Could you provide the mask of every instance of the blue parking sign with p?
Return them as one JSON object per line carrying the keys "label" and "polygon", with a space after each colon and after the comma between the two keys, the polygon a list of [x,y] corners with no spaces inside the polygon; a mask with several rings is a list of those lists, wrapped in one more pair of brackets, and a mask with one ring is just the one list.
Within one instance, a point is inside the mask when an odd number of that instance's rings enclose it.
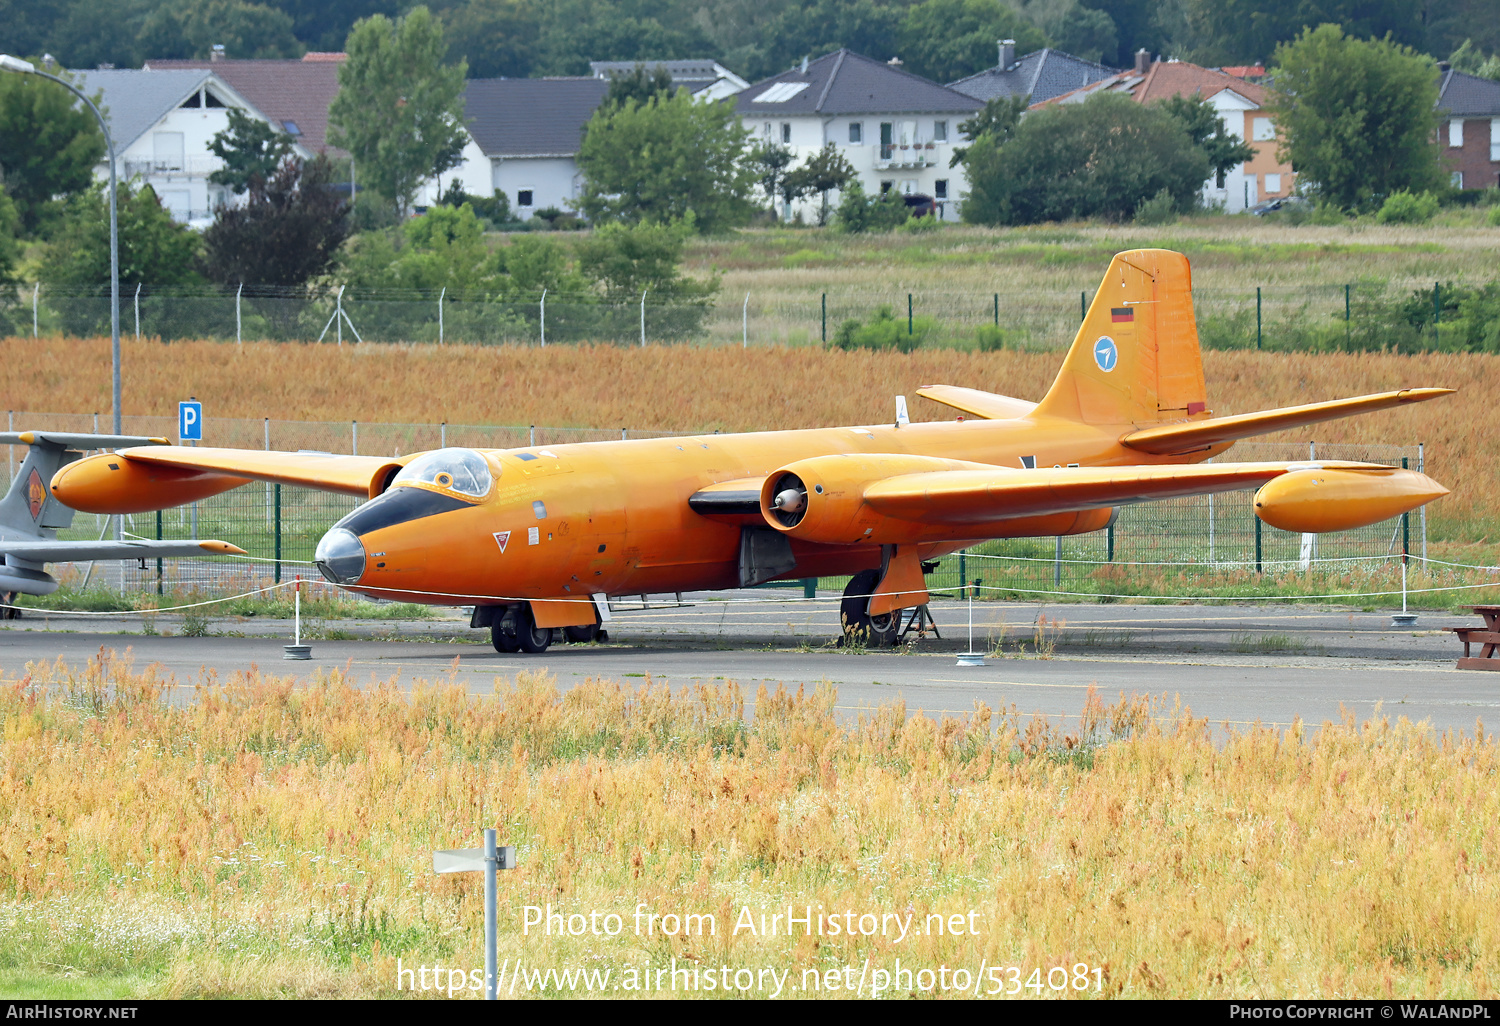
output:
{"label": "blue parking sign with p", "polygon": [[202,439],[202,403],[197,401],[181,401],[179,405],[179,440],[184,441]]}

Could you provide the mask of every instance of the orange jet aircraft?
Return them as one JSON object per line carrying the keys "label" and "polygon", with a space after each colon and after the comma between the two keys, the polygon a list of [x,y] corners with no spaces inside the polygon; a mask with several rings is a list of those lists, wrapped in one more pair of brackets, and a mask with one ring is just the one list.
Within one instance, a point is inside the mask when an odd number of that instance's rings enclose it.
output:
{"label": "orange jet aircraft", "polygon": [[1391,518],[1448,492],[1423,474],[1384,466],[1330,461],[1198,464],[1246,437],[1436,398],[1452,389],[1410,389],[1235,416],[1214,417],[1208,408],[1185,256],[1166,250],[1135,250],[1116,255],[1052,387],[1039,404],[946,384],[922,387],[918,394],[962,412],[955,422],[910,423],[900,399],[894,424],[484,450],[449,448],[393,458],[206,448],[140,447],[81,460],[60,469],[50,484],[57,499],[79,510],[109,514],[141,512],[185,504],[255,481],[275,481],[368,498],[328,531],[317,546],[316,563],[328,581],[370,597],[475,607],[471,626],[489,628],[498,651],[541,652],[562,628],[570,641],[595,638],[608,615],[608,596],[744,587],[775,579],[854,575],[842,603],[846,627],[886,644],[898,636],[903,612],[928,602],[921,563],[986,539],[1077,534],[1106,528],[1119,504],[1256,487],[1257,516],[1273,526],[1298,533],[1343,530]]}

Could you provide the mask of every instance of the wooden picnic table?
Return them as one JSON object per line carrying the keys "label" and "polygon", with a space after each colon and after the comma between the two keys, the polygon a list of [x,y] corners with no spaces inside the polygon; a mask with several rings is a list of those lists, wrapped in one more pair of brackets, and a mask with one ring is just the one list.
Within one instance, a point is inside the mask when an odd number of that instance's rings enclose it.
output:
{"label": "wooden picnic table", "polygon": [[[1443,630],[1455,633],[1464,644],[1464,656],[1457,661],[1457,669],[1500,671],[1500,658],[1496,658],[1496,651],[1500,644],[1500,606],[1492,605],[1467,606],[1485,621],[1483,627],[1447,627]],[[1471,655],[1471,645],[1482,645],[1479,657]]]}

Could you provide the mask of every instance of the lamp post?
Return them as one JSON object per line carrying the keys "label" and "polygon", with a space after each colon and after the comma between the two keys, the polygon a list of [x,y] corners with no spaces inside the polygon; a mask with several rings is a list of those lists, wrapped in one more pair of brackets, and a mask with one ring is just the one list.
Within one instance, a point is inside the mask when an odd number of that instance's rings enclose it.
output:
{"label": "lamp post", "polygon": [[103,116],[86,94],[64,79],[40,70],[26,60],[0,53],[0,70],[39,76],[60,84],[80,98],[99,122],[107,147],[110,180],[109,193],[111,285],[112,384],[113,430],[116,435],[122,434],[121,391],[121,352],[119,322],[119,288],[116,156],[111,134]]}

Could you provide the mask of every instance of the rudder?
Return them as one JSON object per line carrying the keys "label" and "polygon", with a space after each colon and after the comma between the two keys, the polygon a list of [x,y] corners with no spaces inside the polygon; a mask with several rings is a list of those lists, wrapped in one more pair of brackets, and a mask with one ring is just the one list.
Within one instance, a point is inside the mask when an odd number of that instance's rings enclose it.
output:
{"label": "rudder", "polygon": [[1190,266],[1184,254],[1157,248],[1118,253],[1112,260],[1057,378],[1035,412],[1038,417],[1050,416],[1090,424],[1142,425],[1208,416],[1205,385],[1193,309]]}

